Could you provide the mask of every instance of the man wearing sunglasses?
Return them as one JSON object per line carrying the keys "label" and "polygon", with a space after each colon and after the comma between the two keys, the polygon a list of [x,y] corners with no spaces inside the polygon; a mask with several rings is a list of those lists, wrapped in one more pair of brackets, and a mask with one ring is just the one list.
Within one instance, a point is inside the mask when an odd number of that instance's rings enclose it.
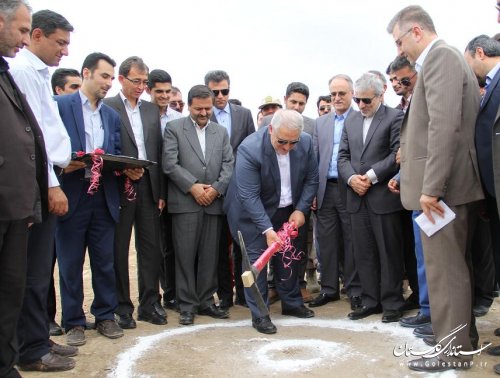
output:
{"label": "man wearing sunglasses", "polygon": [[[279,110],[274,115],[270,125],[262,128],[250,136],[239,146],[235,168],[229,186],[224,205],[232,235],[236,239],[238,229],[242,233],[250,263],[255,262],[265,249],[278,239],[277,232],[286,221],[293,221],[298,230],[303,226],[317,190],[318,180],[318,170],[311,137],[303,131],[303,120],[301,115],[293,110]],[[282,260],[282,255],[278,253],[272,257],[271,263],[274,267],[274,276],[276,287],[282,303],[282,314],[302,318],[314,317],[314,312],[305,307],[299,288],[298,277],[298,260],[292,260],[288,268]],[[250,291],[245,291],[246,300],[252,314],[252,325],[260,333],[271,334],[277,331],[269,316],[261,314]],[[267,280],[266,270],[262,270],[257,278],[256,283],[265,303],[268,299]]]}
{"label": "man wearing sunglasses", "polygon": [[[229,103],[230,83],[229,75],[224,71],[220,70],[208,71],[205,77],[205,84],[214,94],[214,103],[211,121],[219,124],[227,129],[233,151],[233,156],[236,156],[237,149],[241,142],[249,135],[255,132],[255,127],[250,110],[238,105]],[[229,229],[226,221],[224,221],[219,245],[218,288],[217,293],[220,301],[219,306],[222,310],[227,311],[233,304],[233,289],[232,285],[233,277],[233,273],[230,268],[230,246],[228,242],[229,233]],[[234,277],[236,289],[236,301],[240,304],[245,304],[243,289],[243,284],[241,280],[241,252],[235,243],[233,243],[234,267]]]}
{"label": "man wearing sunglasses", "polygon": [[[421,232],[432,320],[432,327],[436,340],[441,340],[454,332],[448,347],[465,352],[472,351],[478,339],[472,314],[472,291],[469,249],[471,232],[467,232],[477,210],[478,201],[484,198],[482,191],[474,142],[474,129],[480,101],[477,81],[460,52],[439,39],[430,15],[420,6],[408,6],[397,13],[388,24],[387,32],[393,36],[399,55],[404,55],[414,64],[419,72],[410,107],[401,128],[401,200],[407,210],[422,210],[430,222],[435,223],[435,217],[443,217],[444,210],[439,201],[443,200],[455,214],[456,218],[430,237]],[[409,362],[409,368],[416,371],[437,372],[460,367],[468,367],[472,356],[462,355],[458,357],[441,354],[431,358],[421,358]]]}
{"label": "man wearing sunglasses", "polygon": [[409,62],[407,58],[399,55],[391,64],[390,69],[390,80],[394,90],[397,95],[402,96],[400,104],[395,107],[406,112],[406,111],[410,103],[412,92],[417,80],[417,73],[413,65]]}
{"label": "man wearing sunglasses", "polygon": [[330,113],[331,109],[331,98],[330,94],[325,96],[319,96],[317,103],[318,116],[321,116],[325,114]]}
{"label": "man wearing sunglasses", "polygon": [[392,194],[387,187],[388,182],[398,171],[395,157],[399,146],[399,132],[404,113],[381,104],[384,91],[383,82],[376,76],[367,72],[355,82],[353,99],[358,105],[360,112],[356,112],[349,116],[344,125],[338,156],[338,172],[348,185],[346,207],[350,215],[354,258],[361,285],[361,292],[362,305],[348,315],[351,320],[357,320],[383,311],[382,322],[388,323],[398,321],[402,314],[400,310],[404,303],[401,289],[403,276],[403,263],[401,213],[403,209],[399,196]]}

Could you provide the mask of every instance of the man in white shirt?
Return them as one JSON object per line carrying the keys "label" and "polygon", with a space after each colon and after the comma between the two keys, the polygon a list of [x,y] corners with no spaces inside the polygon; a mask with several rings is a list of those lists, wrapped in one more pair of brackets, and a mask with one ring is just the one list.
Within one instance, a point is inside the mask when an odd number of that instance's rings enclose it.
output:
{"label": "man in white shirt", "polygon": [[33,14],[29,46],[20,52],[11,63],[11,72],[16,82],[24,94],[43,132],[48,160],[49,196],[49,210],[52,214],[40,224],[35,224],[31,227],[28,243],[28,278],[22,313],[19,323],[18,332],[21,343],[19,366],[22,370],[50,371],[69,370],[75,366],[75,362],[69,357],[77,354],[77,348],[60,346],[49,340],[49,325],[47,315],[47,299],[50,281],[54,247],[56,216],[64,215],[68,210],[68,200],[59,185],[58,176],[64,167],[68,166],[71,156],[71,146],[69,137],[60,117],[57,106],[52,95],[50,80],[49,67],[58,66],[62,57],[68,55],[68,47],[73,26],[62,16],[50,10],[43,10]]}

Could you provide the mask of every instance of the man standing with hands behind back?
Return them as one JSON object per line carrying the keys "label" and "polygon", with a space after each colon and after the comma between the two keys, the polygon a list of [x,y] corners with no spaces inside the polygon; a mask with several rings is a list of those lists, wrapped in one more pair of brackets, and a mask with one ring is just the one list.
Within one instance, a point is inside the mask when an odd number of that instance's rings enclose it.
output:
{"label": "man standing with hands behind back", "polygon": [[[442,340],[458,327],[463,327],[456,332],[449,346],[466,351],[471,351],[473,346],[469,337],[469,329],[475,330],[472,316],[472,285],[467,253],[470,238],[469,225],[472,220],[477,201],[483,198],[474,143],[474,129],[479,106],[479,90],[476,79],[459,51],[439,40],[432,20],[428,13],[419,6],[409,6],[396,13],[386,29],[393,36],[399,54],[407,57],[410,62],[415,64],[418,75],[409,110],[406,114],[401,129],[400,143],[401,149],[401,201],[407,210],[421,210],[430,221],[434,223],[434,217],[443,215],[444,211],[438,200],[443,200],[456,215],[455,219],[430,237],[421,232],[429,294],[433,330],[437,341]],[[454,368],[453,362],[461,362],[465,367],[470,366],[470,356],[448,357],[441,354],[438,358],[410,360],[409,369],[420,371],[442,371]]]}

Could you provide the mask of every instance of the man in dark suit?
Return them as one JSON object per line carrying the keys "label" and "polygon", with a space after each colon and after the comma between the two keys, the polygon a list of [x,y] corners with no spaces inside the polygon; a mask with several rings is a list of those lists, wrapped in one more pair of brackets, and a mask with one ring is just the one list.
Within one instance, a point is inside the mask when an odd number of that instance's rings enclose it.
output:
{"label": "man in dark suit", "polygon": [[[276,231],[280,229],[284,222],[292,221],[299,230],[304,224],[317,190],[318,180],[317,165],[311,137],[303,131],[303,118],[298,112],[291,110],[281,110],[276,112],[269,127],[264,127],[246,139],[239,147],[235,169],[224,204],[232,235],[236,239],[238,230],[242,232],[250,262],[255,262],[265,249],[274,242],[279,240]],[[272,259],[276,287],[282,303],[282,314],[304,318],[314,317],[314,312],[304,306],[297,277],[297,261],[293,260],[289,268],[285,267],[279,255],[275,255]],[[269,316],[262,316],[257,307],[255,299],[246,289],[246,300],[252,314],[252,325],[260,332],[269,334],[277,331]],[[265,268],[257,278],[258,288],[267,304],[267,280]]]}
{"label": "man in dark suit", "polygon": [[[436,215],[441,216],[444,211],[438,200],[443,200],[455,214],[456,218],[430,237],[421,232],[432,319],[432,327],[436,340],[441,340],[460,326],[449,346],[465,352],[474,349],[469,335],[472,329],[473,343],[477,343],[477,335],[472,314],[472,283],[469,263],[470,227],[475,217],[478,203],[483,197],[474,143],[474,127],[479,107],[479,89],[473,73],[460,52],[439,39],[430,15],[419,6],[409,6],[398,12],[389,23],[387,30],[393,37],[400,55],[405,55],[416,67],[418,78],[413,92],[410,108],[407,112],[401,128],[401,201],[407,210],[421,210],[432,223]],[[421,371],[440,371],[455,368],[460,361],[462,368],[473,356],[446,356],[442,355],[429,359],[418,359],[409,363],[410,369]]]}
{"label": "man in dark suit", "polygon": [[318,159],[319,183],[317,195],[313,207],[317,209],[316,235],[320,252],[318,258],[321,268],[321,292],[308,306],[313,307],[321,306],[340,298],[339,283],[339,264],[343,259],[343,267],[344,285],[347,294],[351,301],[351,309],[354,310],[361,305],[361,288],[354,264],[354,258],[352,249],[350,216],[346,209],[346,201],[347,191],[345,182],[339,174],[337,163],[338,153],[345,121],[348,116],[352,111],[353,83],[350,77],[343,74],[332,76],[329,82],[329,87],[334,110],[328,114],[317,119],[313,139],[314,148]]}
{"label": "man in dark suit", "polygon": [[[486,92],[481,102],[479,113],[476,120],[475,139],[480,175],[486,199],[486,211],[489,222],[491,238],[495,263],[496,278],[492,281],[500,282],[500,222],[498,214],[498,202],[496,193],[499,189],[495,170],[498,166],[498,157],[494,150],[494,140],[498,138],[495,133],[495,122],[500,105],[500,42],[485,35],[480,35],[469,42],[465,51],[465,58],[478,78],[486,81]],[[500,346],[489,349],[488,353],[500,356]]]}
{"label": "man in dark suit", "polygon": [[2,184],[0,191],[0,306],[2,310],[0,314],[0,376],[12,378],[21,376],[14,367],[18,358],[18,348],[16,336],[17,323],[21,310],[26,283],[27,265],[27,250],[28,228],[31,223],[41,221],[47,214],[48,207],[47,188],[47,159],[42,132],[24,96],[19,89],[8,71],[9,66],[3,57],[15,57],[20,46],[27,46],[30,40],[29,35],[31,28],[31,9],[22,1],[0,4],[0,109],[2,116],[0,123],[0,180]]}
{"label": "man in dark suit", "polygon": [[[233,156],[236,157],[237,148],[244,139],[255,131],[255,127],[250,110],[240,106],[229,103],[230,83],[229,75],[225,71],[219,70],[214,71],[209,71],[205,76],[205,85],[214,92],[214,103],[211,121],[215,122],[223,126],[227,129],[233,151]],[[231,264],[229,256],[229,244],[230,236],[227,221],[224,221],[222,228],[219,250],[218,279],[218,288],[217,292],[219,300],[219,308],[226,310],[233,305],[233,296]],[[234,279],[236,290],[236,300],[237,304],[245,304],[243,288],[243,284],[241,280],[241,252],[237,243],[233,242],[234,272]]]}
{"label": "man in dark suit", "polygon": [[[119,204],[120,194],[118,186],[118,179],[113,171],[103,170],[98,190],[93,194],[87,193],[91,183],[91,172],[83,162],[72,160],[62,175],[61,185],[68,198],[69,209],[66,215],[58,219],[56,238],[56,249],[60,275],[61,297],[64,326],[66,332],[67,344],[77,346],[86,343],[84,331],[86,320],[83,310],[83,279],[82,274],[86,248],[88,248],[92,272],[94,299],[90,311],[94,315],[98,332],[109,338],[117,338],[123,336],[123,332],[114,319],[114,314],[117,304],[113,253],[113,246],[115,227],[119,219]],[[107,55],[100,53],[91,53],[84,61],[82,67],[83,84],[80,91],[70,95],[56,97],[61,117],[70,137],[73,151],[93,152],[97,147],[109,154],[120,154],[120,120],[118,114],[102,102],[114,78],[114,70],[115,62]],[[142,176],[142,169],[128,169],[123,172],[134,181]]]}
{"label": "man in dark suit", "polygon": [[140,99],[141,95],[147,86],[149,69],[140,57],[132,56],[123,61],[120,66],[118,79],[122,87],[121,91],[115,96],[103,101],[119,113],[122,125],[121,132],[121,153],[126,156],[154,161],[158,163],[145,169],[144,177],[136,185],[136,201],[129,201],[124,193],[120,201],[120,216],[115,235],[115,266],[118,300],[118,307],[116,312],[119,317],[119,325],[124,329],[136,328],[136,324],[133,316],[134,306],[130,297],[129,270],[129,252],[131,235],[133,226],[135,231],[135,245],[137,253],[139,298],[138,319],[159,325],[167,324],[166,313],[160,303],[159,285],[162,257],[160,246],[160,215],[165,205],[164,180],[161,169],[161,156],[162,140],[160,132],[160,119],[157,105]]}
{"label": "man in dark suit", "polygon": [[386,185],[398,170],[395,157],[399,146],[399,132],[404,112],[387,107],[381,103],[384,90],[382,81],[375,75],[368,73],[361,76],[354,84],[354,100],[358,105],[361,112],[352,112],[345,122],[338,154],[338,169],[341,176],[348,186],[346,207],[351,216],[352,238],[355,263],[362,289],[362,305],[349,314],[350,320],[357,320],[376,313],[384,312],[382,322],[397,322],[401,316],[400,309],[404,303],[402,292],[403,269],[401,212],[402,206],[399,197],[391,193]]}
{"label": "man in dark suit", "polygon": [[227,130],[223,127],[210,121],[212,110],[214,94],[207,86],[197,85],[188,92],[188,103],[190,116],[169,122],[165,130],[163,160],[163,168],[168,177],[168,211],[172,213],[174,251],[175,253],[177,298],[180,309],[179,324],[188,325],[193,323],[195,312],[220,319],[229,317],[229,313],[216,307],[213,297],[217,289],[217,268],[220,234],[223,220],[222,199],[226,191],[233,168],[234,160]]}

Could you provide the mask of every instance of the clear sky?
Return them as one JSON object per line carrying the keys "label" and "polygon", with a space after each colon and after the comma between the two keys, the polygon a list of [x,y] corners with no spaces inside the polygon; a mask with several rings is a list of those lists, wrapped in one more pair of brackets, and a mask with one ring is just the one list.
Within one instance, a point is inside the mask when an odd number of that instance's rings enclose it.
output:
{"label": "clear sky", "polygon": [[[60,67],[80,68],[85,56],[94,51],[105,52],[120,64],[127,56],[136,55],[142,57],[150,69],[161,68],[171,73],[173,84],[181,89],[185,102],[189,90],[193,85],[202,84],[207,70],[224,69],[231,77],[231,97],[240,99],[244,106],[251,109],[254,119],[262,98],[269,95],[283,99],[286,87],[291,81],[301,81],[309,86],[311,94],[304,115],[317,116],[315,104],[318,96],[328,94],[328,79],[335,74],[346,73],[356,80],[365,70],[376,69],[383,72],[397,53],[392,37],[384,30],[395,12],[408,5],[419,4],[430,13],[440,37],[463,51],[468,41],[479,34],[492,35],[500,31],[494,0],[457,1],[422,0],[418,1],[398,0],[367,1],[281,0],[192,0],[180,1],[143,0],[139,1],[123,0],[29,0],[34,10],[50,9],[64,15],[75,27],[70,46],[70,55],[62,59]],[[388,87],[386,102],[394,107],[398,99]],[[121,87],[116,79],[109,95],[116,94]]]}

